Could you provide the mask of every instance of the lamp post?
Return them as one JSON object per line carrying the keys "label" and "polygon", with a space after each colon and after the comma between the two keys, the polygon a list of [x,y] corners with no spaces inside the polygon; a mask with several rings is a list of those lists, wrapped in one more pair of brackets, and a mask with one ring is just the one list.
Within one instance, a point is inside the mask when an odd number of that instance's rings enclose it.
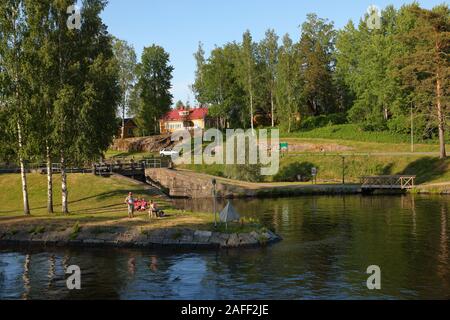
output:
{"label": "lamp post", "polygon": [[345,185],[345,156],[342,156],[342,184]]}
{"label": "lamp post", "polygon": [[214,219],[214,227],[217,227],[216,209],[216,183],[217,183],[215,178],[214,177],[211,181],[213,186],[213,201]]}

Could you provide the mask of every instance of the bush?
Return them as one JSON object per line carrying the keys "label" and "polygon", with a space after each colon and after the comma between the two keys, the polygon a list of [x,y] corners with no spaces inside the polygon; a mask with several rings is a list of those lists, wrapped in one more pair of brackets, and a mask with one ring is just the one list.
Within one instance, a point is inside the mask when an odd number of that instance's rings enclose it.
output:
{"label": "bush", "polygon": [[290,182],[301,181],[305,182],[307,181],[311,181],[312,177],[311,172],[312,168],[316,166],[312,163],[308,162],[296,162],[289,164],[280,169],[280,170],[274,177],[274,181],[281,182]]}
{"label": "bush", "polygon": [[300,128],[302,130],[310,130],[326,126],[334,125],[343,124],[347,123],[347,117],[346,113],[336,113],[334,114],[324,115],[308,117],[301,123]]}
{"label": "bush", "polygon": [[225,165],[224,176],[230,179],[246,181],[253,182],[258,182],[262,181],[261,168],[261,164],[243,164],[241,165],[237,164],[232,165]]}

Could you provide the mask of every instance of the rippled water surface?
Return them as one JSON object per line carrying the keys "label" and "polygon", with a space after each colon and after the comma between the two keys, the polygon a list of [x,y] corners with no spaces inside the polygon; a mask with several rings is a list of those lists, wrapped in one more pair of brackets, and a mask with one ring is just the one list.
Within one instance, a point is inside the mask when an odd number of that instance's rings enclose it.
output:
{"label": "rippled water surface", "polygon": [[[342,299],[354,298],[450,299],[450,259],[449,255],[450,213],[450,197],[392,196],[350,197],[307,197],[259,200],[234,200],[233,204],[243,215],[258,218],[267,226],[274,229],[285,240],[266,248],[192,252],[112,249],[22,249],[0,248],[0,299],[64,299],[68,298],[157,299]],[[82,271],[82,290],[70,292],[66,287],[65,267],[78,264]],[[381,267],[382,287],[379,291],[368,290],[366,286],[368,265],[377,265]],[[179,201],[177,205],[188,209],[205,211],[210,209],[212,201]]]}

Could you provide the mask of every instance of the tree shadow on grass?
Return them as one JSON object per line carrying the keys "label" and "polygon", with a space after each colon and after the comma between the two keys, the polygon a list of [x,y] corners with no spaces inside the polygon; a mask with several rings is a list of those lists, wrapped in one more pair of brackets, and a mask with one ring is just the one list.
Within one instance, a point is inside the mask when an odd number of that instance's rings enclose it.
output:
{"label": "tree shadow on grass", "polygon": [[[122,196],[124,200],[128,193],[128,192],[132,192],[136,197],[152,197],[161,195],[153,189],[128,188],[128,189],[117,190],[95,194],[94,195],[74,200],[70,200],[70,193],[69,196],[69,210],[71,205],[95,199],[99,201],[103,201],[109,198]],[[109,205],[104,205],[100,207],[84,209],[78,209],[71,212],[76,213],[81,213],[85,212],[88,213],[96,210],[97,213],[103,212],[103,213],[112,211],[104,209],[122,205],[122,203],[116,203]],[[12,210],[0,211],[0,214],[5,214],[9,213],[20,212],[20,208],[17,210]],[[32,207],[31,210],[32,212],[36,210],[46,209],[48,206],[41,206],[39,207]],[[124,210],[126,211],[126,207]]]}
{"label": "tree shadow on grass", "polygon": [[425,183],[431,181],[441,177],[447,170],[448,164],[450,163],[450,159],[443,159],[428,157],[424,157],[410,163],[400,174],[405,175],[416,175],[416,183],[419,184]]}
{"label": "tree shadow on grass", "polygon": [[277,174],[275,175],[273,180],[276,182],[291,182],[302,181],[304,182],[311,181],[312,177],[312,170],[314,167],[318,169],[316,165],[310,162],[293,162],[281,168]]}
{"label": "tree shadow on grass", "polygon": [[392,169],[394,164],[392,163],[390,163],[388,164],[382,168],[381,173],[383,175],[391,175],[392,173]]}

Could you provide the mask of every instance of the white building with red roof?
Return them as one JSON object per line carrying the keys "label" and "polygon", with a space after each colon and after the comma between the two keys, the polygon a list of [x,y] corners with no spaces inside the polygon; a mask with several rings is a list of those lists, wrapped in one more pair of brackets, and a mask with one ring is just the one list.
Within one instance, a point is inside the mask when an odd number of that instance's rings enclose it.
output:
{"label": "white building with red roof", "polygon": [[203,130],[207,126],[208,108],[197,108],[191,109],[181,108],[179,109],[174,109],[165,114],[160,120],[160,129],[161,133],[171,133],[178,130],[182,130],[186,129],[190,130],[198,128]]}

